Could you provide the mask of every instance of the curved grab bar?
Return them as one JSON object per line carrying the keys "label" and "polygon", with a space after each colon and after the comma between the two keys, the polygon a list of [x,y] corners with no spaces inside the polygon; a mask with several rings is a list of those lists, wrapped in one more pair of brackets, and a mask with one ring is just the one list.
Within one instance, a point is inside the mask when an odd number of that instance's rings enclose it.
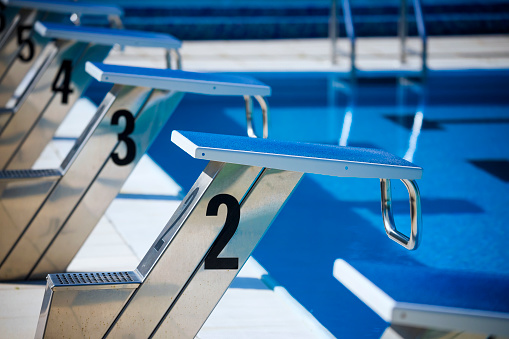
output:
{"label": "curved grab bar", "polygon": [[[253,110],[252,97],[247,95],[244,97],[246,105],[247,133],[249,137],[254,138],[259,138],[254,131],[252,120],[252,112]],[[262,96],[256,95],[254,97],[258,102],[262,110],[263,126],[263,138],[268,138],[268,106],[265,100]]]}
{"label": "curved grab bar", "polygon": [[409,237],[398,231],[394,222],[392,208],[392,200],[390,179],[380,179],[381,189],[381,193],[382,213],[386,232],[389,237],[396,242],[409,250],[413,250],[417,249],[420,243],[422,232],[421,204],[420,199],[420,193],[417,185],[414,180],[400,179],[405,185],[409,194],[411,225],[411,232]]}
{"label": "curved grab bar", "polygon": [[170,49],[172,50],[167,50],[165,51],[166,59],[166,63],[167,69],[172,69],[172,58],[171,54],[173,53],[174,54],[175,62],[175,68],[173,69],[181,70],[182,68],[182,58],[180,52],[176,49]]}

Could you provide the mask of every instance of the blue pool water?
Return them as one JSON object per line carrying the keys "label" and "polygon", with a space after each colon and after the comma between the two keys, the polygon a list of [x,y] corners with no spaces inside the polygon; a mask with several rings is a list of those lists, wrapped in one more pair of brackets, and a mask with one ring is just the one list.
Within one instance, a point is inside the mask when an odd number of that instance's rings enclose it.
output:
{"label": "blue pool water", "polygon": [[[393,74],[372,74],[359,80],[356,86],[344,80],[344,76],[324,73],[286,73],[258,74],[257,78],[272,86],[273,96],[268,99],[271,109],[270,138],[378,148],[408,159],[425,169],[423,177],[418,183],[421,191],[424,230],[422,246],[412,253],[391,241],[385,234],[381,217],[379,180],[340,178],[307,174],[254,252],[254,256],[270,273],[283,286],[327,328],[338,338],[379,338],[388,325],[337,281],[332,275],[333,261],[338,258],[374,263],[399,265],[427,269],[482,273],[509,276],[509,254],[506,243],[509,232],[509,83],[509,71],[491,71],[451,71],[431,72],[425,85],[401,85]],[[170,142],[170,132],[174,129],[241,135],[245,135],[245,116],[242,98],[187,95],[149,151],[150,156],[162,166],[184,189],[189,189],[206,163],[190,157]],[[402,184],[393,183],[396,224],[409,224],[407,194]]]}

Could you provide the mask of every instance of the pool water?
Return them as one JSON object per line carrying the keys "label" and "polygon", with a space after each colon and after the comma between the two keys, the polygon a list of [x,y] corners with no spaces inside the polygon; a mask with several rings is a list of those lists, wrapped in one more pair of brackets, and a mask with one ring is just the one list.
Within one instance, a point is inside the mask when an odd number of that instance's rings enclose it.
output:
{"label": "pool water", "polygon": [[[509,275],[509,252],[506,247],[506,238],[509,234],[509,94],[509,71],[501,70],[479,71],[431,71],[426,81],[400,79],[390,72],[364,74],[354,83],[344,74],[318,73],[270,73],[256,74],[257,78],[272,86],[273,94],[268,100],[271,110],[269,137],[284,140],[292,140],[383,149],[407,159],[424,168],[423,178],[418,181],[421,193],[424,230],[421,248],[416,251],[408,251],[389,239],[385,233],[381,216],[379,180],[330,177],[306,174],[290,199],[256,249],[253,255],[270,273],[281,284],[335,336],[345,338],[379,338],[388,325],[337,281],[332,275],[333,262],[338,258],[426,268],[504,275]],[[157,162],[187,191],[207,163],[191,158],[170,142],[171,130],[178,129],[240,135],[246,135],[243,98],[187,95],[149,151],[150,156]],[[395,222],[408,233],[409,211],[407,194],[402,183],[393,182]],[[255,125],[260,131],[261,119],[257,115]]]}

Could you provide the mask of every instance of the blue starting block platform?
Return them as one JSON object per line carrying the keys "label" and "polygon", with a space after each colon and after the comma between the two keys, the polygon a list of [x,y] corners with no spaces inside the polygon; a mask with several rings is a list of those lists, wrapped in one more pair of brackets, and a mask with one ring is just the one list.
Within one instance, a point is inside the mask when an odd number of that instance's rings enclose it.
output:
{"label": "blue starting block platform", "polygon": [[112,45],[116,44],[140,47],[158,47],[168,49],[178,49],[182,45],[181,41],[167,34],[161,34],[146,32],[95,27],[73,26],[68,25],[42,22],[35,22],[34,28],[42,37],[54,39],[76,40],[83,42],[88,42],[97,44]]}
{"label": "blue starting block platform", "polygon": [[48,12],[61,13],[75,13],[79,15],[110,15],[123,16],[123,11],[120,7],[112,5],[104,5],[92,3],[75,2],[67,1],[46,1],[6,0],[0,0],[3,4],[10,7],[14,7],[32,9]]}
{"label": "blue starting block platform", "polygon": [[[416,329],[434,331],[478,333],[486,335],[509,336],[509,277],[481,273],[444,270],[420,266],[416,267],[363,261],[353,261],[349,262],[339,259],[335,261],[333,274],[336,278],[391,326]],[[414,336],[402,336],[406,338]]]}
{"label": "blue starting block platform", "polygon": [[255,79],[250,77],[225,74],[203,73],[190,72],[166,69],[157,69],[92,63],[88,62],[86,65],[86,71],[98,81],[112,83],[135,86],[143,86],[168,90],[175,90],[192,93],[220,95],[232,95],[269,96],[271,93],[271,88]]}
{"label": "blue starting block platform", "polygon": [[276,169],[344,177],[403,179],[420,179],[422,175],[422,168],[396,156],[382,150],[293,142],[249,138],[227,135],[221,135],[193,132],[173,131],[171,140],[194,158],[247,165],[260,166]]}

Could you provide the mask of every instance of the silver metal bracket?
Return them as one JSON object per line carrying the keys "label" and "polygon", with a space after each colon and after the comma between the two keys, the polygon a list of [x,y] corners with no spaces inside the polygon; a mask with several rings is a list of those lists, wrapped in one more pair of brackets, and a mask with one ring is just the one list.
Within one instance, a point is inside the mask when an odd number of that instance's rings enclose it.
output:
{"label": "silver metal bracket", "polygon": [[[178,70],[182,69],[182,58],[180,53],[179,50],[175,49],[168,49],[165,51],[166,59],[166,65],[167,69],[178,69]],[[172,65],[172,60],[175,60],[174,65]]]}
{"label": "silver metal bracket", "polygon": [[409,194],[411,228],[410,237],[398,231],[394,221],[392,207],[392,201],[391,184],[389,179],[380,179],[381,189],[381,202],[383,219],[386,232],[389,237],[390,238],[402,246],[409,250],[416,250],[420,244],[422,233],[422,223],[421,210],[420,193],[417,184],[414,180],[400,179],[405,185]]}

